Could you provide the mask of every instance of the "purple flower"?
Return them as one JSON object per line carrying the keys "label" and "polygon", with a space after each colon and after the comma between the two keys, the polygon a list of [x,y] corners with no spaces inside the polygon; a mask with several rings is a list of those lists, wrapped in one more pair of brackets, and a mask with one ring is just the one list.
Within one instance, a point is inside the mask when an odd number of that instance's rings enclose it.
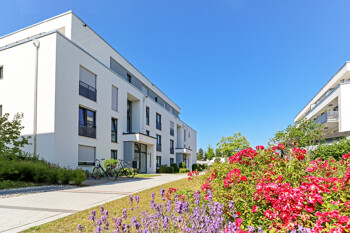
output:
{"label": "purple flower", "polygon": [[96,233],[101,233],[102,231],[102,230],[101,226],[97,226],[95,232]]}
{"label": "purple flower", "polygon": [[102,225],[102,222],[99,218],[96,222],[96,223],[98,226]]}
{"label": "purple flower", "polygon": [[122,218],[125,219],[127,218],[127,211],[124,207],[122,214]]}
{"label": "purple flower", "polygon": [[155,193],[152,193],[151,195],[152,199],[153,201],[155,197]]}
{"label": "purple flower", "polygon": [[135,197],[135,200],[138,204],[139,202],[139,196],[137,194]]}
{"label": "purple flower", "polygon": [[131,205],[133,205],[133,195],[130,195],[129,197]]}
{"label": "purple flower", "polygon": [[78,227],[77,228],[79,232],[82,232],[82,228],[83,229],[81,225],[82,224],[78,224]]}
{"label": "purple flower", "polygon": [[102,215],[104,211],[104,207],[102,205],[100,208],[100,212]]}

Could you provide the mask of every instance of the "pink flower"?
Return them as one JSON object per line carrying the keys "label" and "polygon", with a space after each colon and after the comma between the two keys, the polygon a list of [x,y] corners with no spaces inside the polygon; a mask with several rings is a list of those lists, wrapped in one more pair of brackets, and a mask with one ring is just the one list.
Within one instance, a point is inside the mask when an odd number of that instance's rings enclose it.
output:
{"label": "pink flower", "polygon": [[349,221],[349,217],[345,215],[341,217],[340,216],[338,223],[340,224],[344,224],[348,222]]}
{"label": "pink flower", "polygon": [[252,209],[252,213],[255,213],[257,210],[257,206],[255,205],[253,205]]}
{"label": "pink flower", "polygon": [[239,228],[241,226],[242,220],[243,219],[240,218],[236,219],[235,223],[237,228]]}

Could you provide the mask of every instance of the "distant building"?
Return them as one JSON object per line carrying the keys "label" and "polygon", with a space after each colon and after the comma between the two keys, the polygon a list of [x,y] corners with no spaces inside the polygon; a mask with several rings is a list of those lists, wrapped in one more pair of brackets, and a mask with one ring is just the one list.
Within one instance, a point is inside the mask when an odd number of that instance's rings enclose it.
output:
{"label": "distant building", "polygon": [[[113,158],[122,159],[126,162],[134,162],[141,173],[154,173],[159,165],[184,162],[189,169],[196,161],[197,133],[178,117],[182,110],[177,105],[78,17],[70,11],[7,35],[0,38],[0,114],[9,113],[13,115],[18,112],[24,112],[23,126],[24,125],[23,135],[32,136],[31,145],[24,147],[26,151],[37,154],[50,162],[57,163],[62,166],[79,167],[90,170],[97,159],[106,159]],[[111,30],[118,30],[111,25]]]}
{"label": "distant building", "polygon": [[350,62],[346,62],[341,68],[328,82],[307,104],[299,113],[294,120],[296,122],[305,117],[308,119],[313,119],[317,123],[322,124],[323,130],[325,134],[325,139],[329,141],[335,140],[341,137],[350,135]]}

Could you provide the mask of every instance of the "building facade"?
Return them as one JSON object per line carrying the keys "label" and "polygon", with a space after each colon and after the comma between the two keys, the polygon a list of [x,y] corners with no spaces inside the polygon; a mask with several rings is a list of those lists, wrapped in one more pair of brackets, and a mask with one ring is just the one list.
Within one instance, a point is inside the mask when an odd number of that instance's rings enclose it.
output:
{"label": "building facade", "polygon": [[326,140],[331,141],[346,136],[350,136],[350,62],[346,62],[340,69],[328,82],[297,115],[294,120],[296,122],[303,118],[312,119],[317,123],[322,125]]}
{"label": "building facade", "polygon": [[48,161],[64,166],[91,169],[97,159],[117,158],[132,163],[143,173],[154,173],[159,165],[184,162],[189,169],[196,160],[196,132],[178,117],[182,110],[169,98],[78,17],[70,11],[0,38],[0,114],[8,113],[12,116],[16,113],[23,113],[23,135],[31,137],[31,145],[26,146],[24,150],[38,155]]}

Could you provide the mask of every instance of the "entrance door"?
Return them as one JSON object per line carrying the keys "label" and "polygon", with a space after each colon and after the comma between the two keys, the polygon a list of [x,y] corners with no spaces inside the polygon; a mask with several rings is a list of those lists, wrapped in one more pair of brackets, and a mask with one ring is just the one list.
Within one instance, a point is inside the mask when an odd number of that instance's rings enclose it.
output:
{"label": "entrance door", "polygon": [[134,161],[137,161],[137,166],[138,172],[143,173],[147,173],[147,145],[139,143],[135,143],[134,157]]}

